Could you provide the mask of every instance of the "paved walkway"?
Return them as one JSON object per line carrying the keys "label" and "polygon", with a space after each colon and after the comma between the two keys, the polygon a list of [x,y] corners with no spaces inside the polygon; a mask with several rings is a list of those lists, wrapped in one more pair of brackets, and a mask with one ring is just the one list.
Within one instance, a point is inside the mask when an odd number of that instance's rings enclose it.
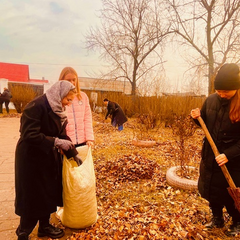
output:
{"label": "paved walkway", "polygon": [[[19,134],[20,118],[0,118],[0,240],[16,240],[17,238],[15,231],[19,223],[19,218],[14,212],[14,201],[15,197],[14,182],[14,156],[16,144],[19,138]],[[37,227],[36,227],[30,237],[31,240],[47,240],[47,237],[41,238],[37,238]],[[61,240],[67,239],[72,233],[71,229],[66,229],[65,235]],[[57,222],[56,218],[52,215],[52,221]]]}
{"label": "paved walkway", "polygon": [[19,223],[19,218],[14,212],[14,200],[15,196],[14,187],[14,157],[15,147],[19,137],[19,132],[20,118],[0,118],[0,239],[2,240],[6,239],[7,240],[13,240],[17,239],[16,234],[15,236],[15,231]]}

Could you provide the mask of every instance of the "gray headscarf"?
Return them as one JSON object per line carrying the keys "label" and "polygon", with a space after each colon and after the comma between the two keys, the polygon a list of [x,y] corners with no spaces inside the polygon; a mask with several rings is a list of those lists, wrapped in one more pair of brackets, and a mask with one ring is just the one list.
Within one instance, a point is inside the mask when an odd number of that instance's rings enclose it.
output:
{"label": "gray headscarf", "polygon": [[46,92],[46,96],[51,108],[54,113],[58,115],[61,119],[62,124],[64,123],[67,118],[66,111],[65,113],[65,109],[62,105],[62,102],[61,102],[64,97],[66,97],[70,90],[74,90],[75,88],[75,86],[71,83],[69,81],[63,80],[61,81],[59,81],[52,85]]}

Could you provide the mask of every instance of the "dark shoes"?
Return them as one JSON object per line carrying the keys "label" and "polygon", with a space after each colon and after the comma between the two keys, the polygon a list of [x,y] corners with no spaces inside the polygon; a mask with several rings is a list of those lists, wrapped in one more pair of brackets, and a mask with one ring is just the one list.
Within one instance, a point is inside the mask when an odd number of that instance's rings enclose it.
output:
{"label": "dark shoes", "polygon": [[205,229],[210,230],[214,228],[223,228],[224,226],[224,222],[223,218],[215,217],[213,217],[211,222],[206,224],[205,227]]}
{"label": "dark shoes", "polygon": [[50,224],[44,227],[40,227],[39,225],[38,232],[38,237],[42,237],[47,236],[53,239],[60,238],[64,236],[64,231],[61,229],[55,227]]}
{"label": "dark shoes", "polygon": [[28,235],[19,235],[17,240],[28,240],[28,238],[29,240]]}
{"label": "dark shoes", "polygon": [[18,239],[16,240],[28,240],[29,239],[28,236],[30,235],[25,232],[21,232],[19,226],[16,231],[16,233],[18,237]]}
{"label": "dark shoes", "polygon": [[28,240],[28,238],[29,240],[28,235],[19,235],[17,240]]}
{"label": "dark shoes", "polygon": [[229,229],[227,233],[227,235],[232,236],[234,236],[240,233],[240,222],[236,222],[232,224]]}

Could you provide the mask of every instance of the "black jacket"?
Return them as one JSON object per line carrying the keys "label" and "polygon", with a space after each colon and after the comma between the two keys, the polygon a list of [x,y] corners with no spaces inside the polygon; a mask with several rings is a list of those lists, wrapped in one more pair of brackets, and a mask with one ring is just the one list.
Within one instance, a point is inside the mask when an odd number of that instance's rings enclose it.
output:
{"label": "black jacket", "polygon": [[[235,182],[236,186],[240,186],[240,122],[232,123],[229,117],[230,100],[220,98],[217,94],[212,94],[205,101],[201,110],[201,115],[220,153],[224,153],[229,161],[226,165],[233,180]],[[200,175],[198,183],[198,188],[201,196],[208,200],[216,201],[223,200],[228,195],[227,190],[228,184],[223,174],[221,169],[216,162],[215,157],[210,145],[206,139],[204,139],[203,147],[202,152],[202,159],[200,165]]]}
{"label": "black jacket", "polygon": [[127,119],[122,109],[118,104],[114,102],[108,101],[107,111],[108,109],[108,111],[105,117],[107,120],[107,118],[110,114],[112,117],[112,118],[111,122],[116,121],[116,124],[119,126],[126,122],[127,120]]}
{"label": "black jacket", "polygon": [[5,89],[1,95],[1,98],[5,101],[10,101],[10,100],[12,96],[9,90],[7,89],[6,91]]}
{"label": "black jacket", "polygon": [[[54,137],[65,139],[69,139],[66,134],[65,129],[67,122],[61,125],[60,117],[53,112],[47,100],[46,95],[42,95],[31,102],[27,105],[21,117],[20,138],[17,144],[15,156],[15,188],[16,192],[15,209],[16,214],[32,218],[45,216],[56,211],[57,206],[62,206],[62,160],[61,155],[54,146]],[[76,155],[76,148],[73,152],[72,156]]]}
{"label": "black jacket", "polygon": [[1,103],[6,102],[10,102],[10,100],[12,96],[9,90],[7,89],[8,90],[4,90],[2,94],[0,94],[0,101]]}

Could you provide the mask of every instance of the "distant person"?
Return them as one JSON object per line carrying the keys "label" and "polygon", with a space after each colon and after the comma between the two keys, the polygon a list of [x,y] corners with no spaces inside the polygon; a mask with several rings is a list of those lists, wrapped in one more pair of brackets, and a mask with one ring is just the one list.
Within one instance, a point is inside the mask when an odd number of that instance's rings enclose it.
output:
{"label": "distant person", "polygon": [[16,231],[19,240],[26,240],[39,220],[38,237],[43,237],[47,236],[53,239],[64,237],[64,231],[50,224],[49,221],[51,213],[56,212],[58,206],[62,206],[62,158],[61,153],[63,152],[68,158],[72,157],[78,162],[78,153],[70,139],[66,134],[67,115],[66,117],[65,107],[71,104],[76,94],[75,86],[67,81],[62,81],[56,83],[42,95],[29,102],[24,110],[21,118],[20,137],[17,144],[15,156],[15,190],[16,194],[15,205],[15,213],[20,216],[20,224]]}
{"label": "distant person", "polygon": [[2,95],[0,91],[0,114],[3,114],[2,107],[2,106],[4,102],[2,98]]}
{"label": "distant person", "polygon": [[94,137],[92,119],[92,113],[88,97],[85,93],[80,90],[80,86],[77,72],[73,68],[69,67],[65,67],[60,73],[59,80],[65,80],[71,82],[76,88],[77,93],[75,97],[71,106],[66,106],[66,112],[68,119],[68,123],[66,128],[67,134],[75,145],[76,147],[84,145],[88,145],[89,147],[94,145]]}
{"label": "distant person", "polygon": [[[235,64],[231,63],[229,64],[225,64],[219,69],[214,82],[216,93],[210,95],[205,101],[201,109],[197,108],[192,110],[191,113],[192,118],[197,119],[200,115],[205,123],[220,153],[216,158],[207,139],[204,140],[202,152],[202,157],[200,165],[200,176],[198,182],[198,189],[202,197],[209,201],[209,206],[212,211],[212,221],[204,226],[208,229],[219,228],[224,227],[223,208],[226,207],[227,212],[233,219],[227,234],[233,237],[240,232],[240,213],[236,208],[234,202],[227,189],[229,186],[227,181],[220,167],[225,164],[236,186],[240,188],[240,84],[239,67]],[[194,121],[199,124],[197,120]]]}
{"label": "distant person", "polygon": [[3,92],[0,96],[0,113],[3,113],[2,108],[3,103],[5,103],[6,112],[9,114],[9,106],[10,100],[12,96],[10,92],[7,88],[6,89],[5,87]]}
{"label": "distant person", "polygon": [[109,101],[106,97],[104,100],[104,104],[107,108],[107,113],[105,117],[106,120],[109,117],[107,116],[111,116],[111,123],[113,127],[118,127],[118,130],[121,131],[123,130],[123,125],[126,121],[127,123],[127,119],[122,109],[119,104]]}

